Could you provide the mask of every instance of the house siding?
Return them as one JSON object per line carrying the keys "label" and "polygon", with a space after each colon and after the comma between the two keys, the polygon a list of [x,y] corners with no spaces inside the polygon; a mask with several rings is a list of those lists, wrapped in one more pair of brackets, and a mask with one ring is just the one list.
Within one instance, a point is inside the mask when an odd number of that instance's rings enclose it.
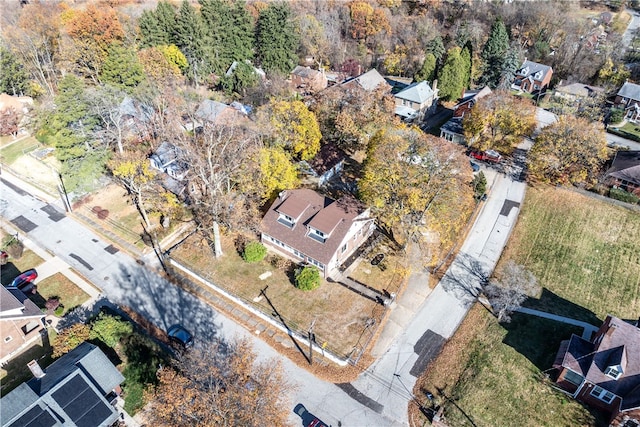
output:
{"label": "house siding", "polygon": [[596,385],[587,381],[582,387],[579,392],[575,397],[576,399],[581,401],[589,405],[611,413],[616,411],[619,406],[621,401],[619,397],[616,396],[609,404],[605,402],[590,394]]}

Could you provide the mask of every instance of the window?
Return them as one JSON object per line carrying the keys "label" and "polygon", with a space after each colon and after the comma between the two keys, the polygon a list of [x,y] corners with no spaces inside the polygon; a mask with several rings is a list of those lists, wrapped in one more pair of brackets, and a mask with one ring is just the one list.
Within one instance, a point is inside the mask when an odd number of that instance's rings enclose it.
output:
{"label": "window", "polygon": [[284,214],[280,214],[278,219],[277,221],[282,224],[288,227],[293,228],[293,227],[295,224],[294,219],[289,216]]}
{"label": "window", "polygon": [[606,403],[611,403],[615,397],[616,396],[612,393],[598,386],[595,386],[591,392],[590,394],[593,396]]}
{"label": "window", "polygon": [[582,382],[584,378],[580,375],[572,371],[568,370],[564,375],[564,380],[575,385],[579,386]]}
{"label": "window", "polygon": [[618,370],[618,366],[609,366],[605,371],[605,375],[617,380],[622,374],[621,370]]}

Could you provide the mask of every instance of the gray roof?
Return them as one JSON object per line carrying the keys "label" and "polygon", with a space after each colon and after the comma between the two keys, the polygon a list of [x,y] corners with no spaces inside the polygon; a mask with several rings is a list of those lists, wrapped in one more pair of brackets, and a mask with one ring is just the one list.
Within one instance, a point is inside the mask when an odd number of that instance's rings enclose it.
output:
{"label": "gray roof", "polygon": [[143,122],[148,122],[151,118],[153,114],[153,108],[147,105],[134,101],[135,100],[127,95],[120,104],[119,109],[120,113],[124,116],[129,116],[134,117],[139,120]]}
{"label": "gray roof", "polygon": [[635,184],[640,185],[640,151],[618,151],[610,168],[607,171],[605,175],[630,182]]}
{"label": "gray roof", "polygon": [[445,131],[451,133],[459,135],[464,136],[464,131],[462,123],[462,117],[456,117],[449,120],[440,127],[441,131]]}
{"label": "gray roof", "polygon": [[525,60],[520,68],[516,71],[516,75],[527,77],[531,77],[536,80],[543,81],[548,72],[552,72],[552,68],[549,66],[526,60]]}
{"label": "gray roof", "polygon": [[231,107],[226,104],[216,101],[207,99],[202,102],[197,110],[195,114],[198,118],[212,122],[214,122],[221,113],[226,109]]}
{"label": "gray roof", "polygon": [[389,85],[379,72],[375,69],[372,69],[346,82],[347,83],[354,81],[358,83],[364,90],[368,91],[372,91],[376,89],[380,84]]}
{"label": "gray roof", "polygon": [[640,85],[628,82],[625,82],[621,89],[619,91],[617,95],[623,97],[635,100],[640,100]]}
{"label": "gray roof", "polygon": [[[36,317],[43,317],[44,315],[40,309],[20,290],[16,288],[7,288],[3,286],[0,286],[0,320],[9,320]],[[19,314],[15,314],[18,308],[22,310]]]}
{"label": "gray roof", "polygon": [[15,310],[23,307],[23,305],[5,286],[0,286],[0,318],[2,318],[4,312]]}
{"label": "gray roof", "polygon": [[394,95],[397,98],[403,99],[421,104],[434,97],[434,92],[426,81],[421,82],[417,82],[410,85]]}
{"label": "gray roof", "polygon": [[556,87],[555,91],[558,92],[583,97],[593,96],[597,93],[604,93],[604,89],[600,87],[587,85],[582,83],[574,83],[565,85]]}
{"label": "gray roof", "polygon": [[85,342],[53,363],[50,367],[45,370],[45,375],[39,379],[35,378],[21,385],[0,399],[0,420],[3,426],[36,426],[40,425],[48,427],[86,425],[105,427],[110,425],[118,418],[118,413],[104,397],[120,384],[125,379],[99,348],[89,343]]}

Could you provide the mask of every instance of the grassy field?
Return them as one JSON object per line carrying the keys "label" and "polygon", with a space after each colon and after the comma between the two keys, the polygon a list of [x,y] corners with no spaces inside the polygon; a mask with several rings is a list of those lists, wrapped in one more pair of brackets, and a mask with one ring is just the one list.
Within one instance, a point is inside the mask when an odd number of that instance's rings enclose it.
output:
{"label": "grassy field", "polygon": [[43,308],[47,299],[55,296],[59,298],[61,303],[64,307],[63,315],[69,311],[80,305],[89,299],[89,295],[79,288],[70,280],[60,273],[55,274],[46,278],[38,283],[38,301],[34,301],[39,307]]}
{"label": "grassy field", "polygon": [[[213,259],[211,251],[207,249],[207,243],[195,235],[172,251],[172,257],[187,265],[204,277],[267,314],[272,315],[276,310],[292,329],[305,332],[315,319],[314,331],[318,344],[323,345],[326,341],[326,348],[342,356],[349,354],[358,343],[362,336],[369,318],[375,318],[378,325],[383,310],[382,306],[347,289],[340,284],[323,281],[320,287],[312,291],[303,291],[296,288],[291,281],[291,269],[286,270],[272,265],[273,256],[268,255],[263,262],[248,263],[243,260],[234,247],[234,238],[229,236],[223,238],[223,251],[225,255],[218,260]],[[273,306],[264,298],[260,298],[260,291],[268,286],[267,295]],[[389,258],[387,272],[391,273],[395,264]],[[260,275],[270,271],[271,276],[263,280],[258,279]],[[405,280],[399,272],[396,280]],[[397,289],[398,285],[389,285],[391,289]]]}
{"label": "grassy field", "polygon": [[3,141],[3,148],[0,149],[0,159],[5,163],[9,164],[13,164],[17,159],[25,154],[34,150],[35,149],[40,147],[42,145],[33,137],[28,137],[11,144],[12,141]]}
{"label": "grassy field", "polygon": [[607,314],[634,320],[640,311],[640,215],[636,212],[566,190],[544,187],[528,190],[525,203],[518,222],[501,262],[512,259],[533,272],[544,289],[540,299],[527,301],[528,306],[594,323],[598,326]]}
{"label": "grassy field", "polygon": [[[423,404],[427,404],[426,391],[433,393],[437,404],[444,405],[446,419],[449,425],[485,427],[502,426],[578,426],[593,425],[604,420],[600,414],[593,413],[568,397],[552,388],[542,371],[550,367],[561,340],[581,331],[569,325],[525,315],[515,314],[512,323],[502,326],[481,306],[476,303],[456,334],[445,346],[441,354],[415,386],[414,394]],[[411,426],[423,425],[425,419],[413,404],[410,410]]]}

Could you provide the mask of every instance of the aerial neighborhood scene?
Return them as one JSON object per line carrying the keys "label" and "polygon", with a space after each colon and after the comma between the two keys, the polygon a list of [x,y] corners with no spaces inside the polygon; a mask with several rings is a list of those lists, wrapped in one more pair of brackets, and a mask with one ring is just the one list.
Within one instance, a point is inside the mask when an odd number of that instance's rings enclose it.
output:
{"label": "aerial neighborhood scene", "polygon": [[640,0],[3,0],[0,15],[0,419],[1,427],[188,426],[416,427],[577,426],[640,427]]}

